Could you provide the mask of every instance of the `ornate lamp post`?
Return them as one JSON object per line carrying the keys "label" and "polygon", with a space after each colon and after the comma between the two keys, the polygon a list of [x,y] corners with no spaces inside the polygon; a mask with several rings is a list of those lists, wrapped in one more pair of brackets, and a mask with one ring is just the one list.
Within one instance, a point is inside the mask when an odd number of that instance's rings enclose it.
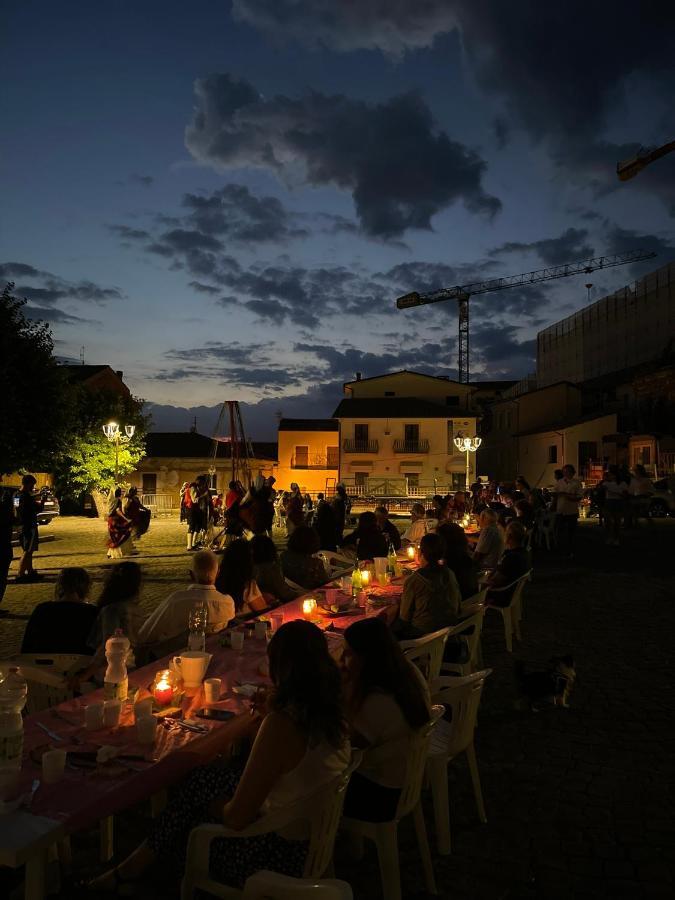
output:
{"label": "ornate lamp post", "polygon": [[115,482],[117,485],[119,478],[118,472],[119,466],[119,452],[120,444],[128,443],[132,438],[135,432],[135,425],[124,425],[124,434],[121,433],[119,425],[112,421],[102,426],[103,433],[109,441],[115,445]]}
{"label": "ornate lamp post", "polygon": [[458,450],[466,453],[465,491],[469,489],[470,475],[470,454],[477,451],[482,442],[481,437],[463,437],[459,436],[454,438],[454,443]]}

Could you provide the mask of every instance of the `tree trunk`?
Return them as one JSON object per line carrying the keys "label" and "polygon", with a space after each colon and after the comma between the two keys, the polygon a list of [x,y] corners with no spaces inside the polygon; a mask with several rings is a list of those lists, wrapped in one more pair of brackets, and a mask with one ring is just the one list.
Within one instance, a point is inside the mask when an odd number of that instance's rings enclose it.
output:
{"label": "tree trunk", "polygon": [[107,515],[109,500],[108,495],[102,491],[97,489],[92,489],[91,493],[98,517],[105,518]]}

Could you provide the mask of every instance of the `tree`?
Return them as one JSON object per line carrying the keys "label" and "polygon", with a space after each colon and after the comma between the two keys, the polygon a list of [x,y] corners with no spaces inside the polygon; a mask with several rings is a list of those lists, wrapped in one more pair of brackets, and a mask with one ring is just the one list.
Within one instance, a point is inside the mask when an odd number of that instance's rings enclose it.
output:
{"label": "tree", "polygon": [[66,444],[72,419],[74,393],[53,355],[53,340],[48,323],[31,321],[22,311],[27,301],[13,296],[14,283],[9,282],[0,297],[0,472],[5,474],[21,470],[52,471],[55,461]]}

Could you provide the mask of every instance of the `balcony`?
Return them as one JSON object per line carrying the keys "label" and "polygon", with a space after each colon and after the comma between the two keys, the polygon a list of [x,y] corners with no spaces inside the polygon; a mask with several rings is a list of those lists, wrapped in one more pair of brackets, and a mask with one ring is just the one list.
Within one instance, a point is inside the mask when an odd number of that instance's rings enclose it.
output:
{"label": "balcony", "polygon": [[291,457],[291,469],[305,470],[338,469],[339,467],[337,458],[324,456],[317,454],[307,457]]}
{"label": "balcony", "polygon": [[429,452],[430,447],[428,439],[406,440],[396,439],[393,446],[394,453],[413,454],[425,454]]}
{"label": "balcony", "polygon": [[379,442],[376,440],[362,440],[347,438],[343,439],[343,450],[348,453],[368,453],[377,454],[379,450]]}

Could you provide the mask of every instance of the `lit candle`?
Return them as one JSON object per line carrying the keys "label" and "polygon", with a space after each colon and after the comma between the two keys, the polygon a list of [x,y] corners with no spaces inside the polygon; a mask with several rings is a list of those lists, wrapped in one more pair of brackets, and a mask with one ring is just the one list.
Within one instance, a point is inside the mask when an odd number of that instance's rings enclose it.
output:
{"label": "lit candle", "polygon": [[367,569],[363,569],[361,572],[361,587],[368,587],[370,580],[370,571]]}
{"label": "lit candle", "polygon": [[413,545],[409,545],[407,548],[407,555],[409,559],[414,559],[415,555],[415,549]]}
{"label": "lit candle", "polygon": [[316,600],[313,598],[308,598],[303,600],[302,609],[303,615],[305,619],[310,620],[313,618],[316,607]]}
{"label": "lit candle", "polygon": [[158,673],[153,691],[153,694],[158,706],[162,707],[170,705],[173,699],[173,687],[169,679],[169,670]]}

